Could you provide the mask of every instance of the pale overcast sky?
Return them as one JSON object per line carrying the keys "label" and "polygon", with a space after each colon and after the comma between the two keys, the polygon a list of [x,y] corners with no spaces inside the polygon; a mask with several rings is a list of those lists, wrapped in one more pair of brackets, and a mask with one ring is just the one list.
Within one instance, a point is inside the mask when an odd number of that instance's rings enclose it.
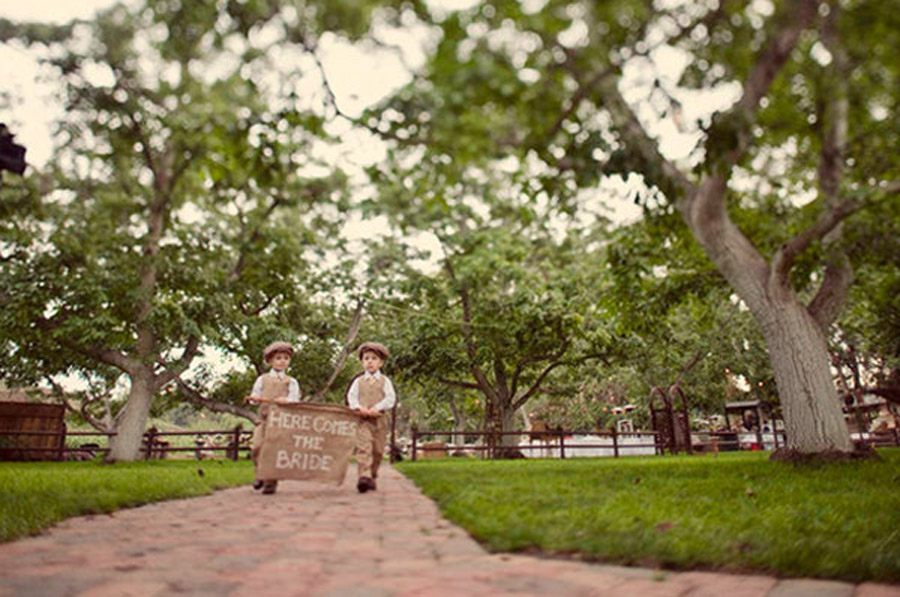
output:
{"label": "pale overcast sky", "polygon": [[[49,86],[36,84],[34,80],[38,65],[19,43],[0,44],[0,76],[3,82],[3,91],[9,92],[17,102],[9,109],[0,106],[0,121],[5,122],[12,128],[17,140],[28,148],[26,158],[30,164],[41,165],[49,158],[51,147],[48,128],[51,118],[59,114],[59,110],[43,99],[51,91]],[[113,4],[112,0],[0,0],[0,17],[18,21],[35,21],[63,23],[80,18],[89,18],[99,9]]]}
{"label": "pale overcast sky", "polygon": [[78,18],[89,18],[99,9],[113,4],[112,0],[0,0],[0,16],[15,20],[31,20],[61,23]]}

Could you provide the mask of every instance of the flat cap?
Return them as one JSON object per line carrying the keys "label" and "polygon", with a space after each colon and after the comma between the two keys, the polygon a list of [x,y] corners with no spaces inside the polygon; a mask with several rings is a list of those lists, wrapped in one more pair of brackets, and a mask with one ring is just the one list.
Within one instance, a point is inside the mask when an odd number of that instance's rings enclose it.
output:
{"label": "flat cap", "polygon": [[382,344],[377,342],[365,342],[358,347],[357,352],[359,358],[362,359],[364,353],[368,351],[376,353],[382,360],[386,360],[390,355],[388,348]]}
{"label": "flat cap", "polygon": [[278,352],[285,352],[292,356],[294,351],[292,346],[289,342],[281,341],[275,341],[264,348],[263,353],[264,360],[268,361],[270,356]]}

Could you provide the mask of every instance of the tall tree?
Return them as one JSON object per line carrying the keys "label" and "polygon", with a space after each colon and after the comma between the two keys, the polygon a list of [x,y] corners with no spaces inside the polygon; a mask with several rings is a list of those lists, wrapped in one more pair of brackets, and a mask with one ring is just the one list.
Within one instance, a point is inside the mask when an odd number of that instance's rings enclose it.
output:
{"label": "tall tree", "polygon": [[[454,216],[435,219],[433,229],[440,231],[440,255],[432,256],[436,270],[421,272],[408,267],[396,298],[371,302],[372,317],[392,322],[394,342],[398,347],[393,363],[405,379],[435,381],[447,388],[447,395],[460,394],[460,390],[478,393],[482,400],[485,430],[513,431],[517,425],[516,414],[524,404],[542,394],[544,386],[563,368],[607,356],[611,339],[606,334],[579,261],[583,258],[577,233],[556,240],[542,226],[543,218],[524,204],[519,211],[507,212],[495,197],[493,215],[469,213],[454,226]],[[407,216],[419,221],[422,213],[413,206],[393,214],[402,220]],[[517,441],[510,435],[502,441],[506,445]]]}
{"label": "tall tree", "polygon": [[[537,10],[512,2],[482,2],[471,9],[441,16],[441,38],[424,72],[386,104],[379,125],[397,140],[398,148],[425,149],[419,167],[439,172],[443,158],[459,167],[514,155],[518,164],[531,163],[531,185],[551,201],[564,203],[581,189],[604,183],[603,174],[641,174],[646,187],[638,199],[650,209],[676,210],[710,260],[753,315],[766,341],[785,419],[789,450],[806,454],[853,450],[828,365],[827,332],[845,301],[853,273],[842,249],[842,221],[865,205],[896,192],[897,156],[882,153],[894,129],[884,121],[896,114],[896,69],[888,49],[897,41],[896,15],[882,3],[866,0],[850,4],[812,0],[782,3],[726,1],[717,3],[675,2],[663,6],[636,0],[597,3],[550,1]],[[696,142],[695,149],[677,157],[659,142],[660,131]],[[674,74],[658,67],[664,55],[681,62]],[[705,100],[722,106],[715,115],[694,108]],[[753,218],[734,219],[737,207],[753,210]],[[819,257],[813,266],[797,267],[813,255]],[[882,148],[880,158],[873,160],[872,148]],[[761,224],[772,214],[777,225]]]}
{"label": "tall tree", "polygon": [[15,210],[16,226],[4,226],[0,335],[4,340],[3,377],[22,380],[75,371],[116,369],[129,378],[128,398],[116,417],[109,460],[131,460],[137,457],[151,404],[160,390],[180,376],[196,360],[205,342],[218,343],[246,320],[301,301],[305,282],[312,274],[304,252],[333,233],[342,180],[340,174],[312,179],[301,174],[298,166],[315,164],[309,153],[313,140],[323,138],[321,118],[265,93],[262,78],[267,74],[265,54],[248,43],[245,54],[236,56],[223,49],[222,38],[243,21],[225,13],[238,5],[150,3],[133,11],[119,5],[90,22],[54,29],[27,27],[16,30],[21,36],[60,44],[46,61],[61,75],[66,115],[60,126],[60,148],[47,172],[38,174],[28,187],[3,190],[17,200],[3,205]]}

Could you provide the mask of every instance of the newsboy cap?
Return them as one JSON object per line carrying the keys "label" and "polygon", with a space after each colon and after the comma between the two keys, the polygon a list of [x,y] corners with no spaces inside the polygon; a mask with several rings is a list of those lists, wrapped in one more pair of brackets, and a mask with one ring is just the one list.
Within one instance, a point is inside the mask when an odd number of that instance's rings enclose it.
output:
{"label": "newsboy cap", "polygon": [[386,360],[390,355],[388,348],[382,344],[377,342],[365,342],[358,347],[357,352],[359,359],[362,359],[365,352],[375,352],[382,360]]}
{"label": "newsboy cap", "polygon": [[275,341],[264,348],[263,353],[264,360],[267,361],[274,354],[280,352],[284,352],[292,356],[293,354],[293,347],[289,342],[281,341]]}

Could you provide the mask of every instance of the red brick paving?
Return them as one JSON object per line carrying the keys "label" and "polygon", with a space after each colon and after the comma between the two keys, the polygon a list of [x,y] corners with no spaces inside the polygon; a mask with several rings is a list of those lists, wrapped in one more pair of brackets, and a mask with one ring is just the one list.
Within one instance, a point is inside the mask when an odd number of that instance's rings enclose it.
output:
{"label": "red brick paving", "polygon": [[900,587],[870,583],[857,586],[840,582],[698,572],[672,572],[536,558],[522,555],[488,554],[464,532],[440,517],[437,507],[410,482],[388,466],[384,468],[377,492],[358,495],[349,479],[341,488],[285,481],[274,496],[263,496],[247,486],[221,491],[207,497],[159,503],[100,516],[83,517],[67,520],[40,536],[0,545],[0,597],[73,595],[87,597],[155,596],[172,594],[258,597],[274,595],[438,597],[463,595],[652,596],[800,597],[806,596],[900,597]]}

